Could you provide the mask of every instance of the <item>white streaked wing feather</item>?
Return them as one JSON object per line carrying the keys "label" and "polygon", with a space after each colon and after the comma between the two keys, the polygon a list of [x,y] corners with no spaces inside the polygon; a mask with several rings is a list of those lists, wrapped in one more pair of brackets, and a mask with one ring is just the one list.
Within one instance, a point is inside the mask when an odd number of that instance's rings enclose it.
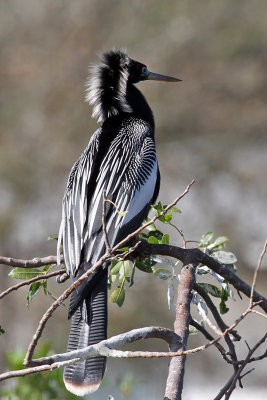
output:
{"label": "white streaked wing feather", "polygon": [[151,194],[151,191],[152,187],[154,191],[155,185],[156,185],[158,169],[157,162],[155,161],[151,172],[147,177],[145,184],[142,184],[139,189],[135,191],[130,203],[128,206],[128,211],[123,220],[122,226],[126,224],[130,221],[143,209],[144,205],[149,203],[153,194],[153,191]]}
{"label": "white streaked wing feather", "polygon": [[120,211],[128,211],[125,216],[119,215],[115,207],[110,205],[106,208],[110,209],[106,223],[110,245],[113,245],[121,228],[130,221],[146,206],[150,203],[155,189],[158,169],[154,141],[149,135],[149,127],[141,121],[138,134],[134,138],[129,122],[129,133],[124,125],[120,135],[116,136],[102,162],[95,182],[91,183],[96,186],[91,198],[88,198],[88,185],[92,172],[94,160],[98,149],[98,139],[99,129],[93,136],[87,148],[71,171],[66,192],[63,200],[62,219],[59,233],[58,254],[60,250],[60,243],[63,238],[63,248],[67,270],[71,275],[75,274],[81,262],[81,253],[83,249],[83,259],[93,264],[102,255],[105,248],[105,242],[102,230],[102,211],[103,205],[102,193],[106,187],[106,197],[114,202]]}
{"label": "white streaked wing feather", "polygon": [[93,161],[98,149],[98,137],[101,130],[97,130],[91,138],[87,147],[73,167],[68,178],[67,188],[62,203],[62,219],[59,234],[57,250],[58,260],[60,259],[60,249],[62,241],[63,243],[63,251],[67,272],[73,275],[79,266],[81,261],[81,252],[83,245],[83,232],[87,211],[87,192],[89,180],[92,172]]}

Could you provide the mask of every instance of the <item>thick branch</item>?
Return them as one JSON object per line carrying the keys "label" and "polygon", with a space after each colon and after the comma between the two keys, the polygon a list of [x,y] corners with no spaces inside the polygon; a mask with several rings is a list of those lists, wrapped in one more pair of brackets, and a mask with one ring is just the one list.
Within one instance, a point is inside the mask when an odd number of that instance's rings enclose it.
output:
{"label": "thick branch", "polygon": [[128,353],[133,353],[125,351],[113,350],[117,347],[122,345],[140,340],[156,338],[164,340],[168,344],[169,348],[173,348],[174,344],[181,344],[181,338],[172,331],[166,328],[158,327],[144,327],[146,328],[135,329],[125,333],[117,335],[109,339],[100,342],[95,345],[91,345],[83,349],[55,355],[48,357],[44,357],[30,361],[30,368],[16,371],[9,371],[0,375],[0,381],[15,377],[27,375],[44,371],[56,369],[65,365],[77,362],[79,359],[84,358],[93,357],[101,354],[110,357],[128,357]]}
{"label": "thick branch", "polygon": [[[195,280],[195,270],[196,266],[188,265],[182,267],[180,279],[177,290],[178,293],[176,305],[176,317],[174,325],[175,333],[182,337],[182,351],[186,350],[187,342],[189,334],[189,324],[191,320],[190,309],[190,305],[192,297],[192,290]],[[183,381],[186,355],[182,355],[184,356],[172,358],[169,367],[169,372],[166,385],[165,395],[164,399],[173,400],[180,400],[183,387]]]}
{"label": "thick branch", "polygon": [[[157,254],[164,255],[176,258],[181,261],[182,261],[184,265],[193,264],[202,264],[207,266],[214,271],[220,275],[235,287],[239,291],[245,294],[249,299],[251,294],[251,286],[245,282],[229,269],[223,265],[219,263],[216,259],[204,253],[200,250],[196,248],[190,249],[184,249],[176,246],[161,244],[153,244],[143,241],[140,244],[139,252],[147,254]],[[267,299],[256,291],[253,291],[253,302],[260,302],[259,305],[266,313],[267,311]]]}
{"label": "thick branch", "polygon": [[[210,342],[190,350],[180,351],[159,352],[141,351],[126,351],[114,350],[110,348],[112,344],[113,338],[108,339],[105,341],[100,342],[96,345],[92,345],[85,348],[84,349],[66,353],[49,357],[47,363],[51,360],[64,358],[66,361],[55,362],[51,364],[40,365],[29,368],[16,371],[10,371],[0,375],[0,381],[14,377],[23,376],[44,371],[52,370],[66,365],[75,363],[81,358],[86,358],[99,355],[103,355],[107,357],[122,358],[139,358],[180,357],[184,355],[191,354],[204,350],[209,347],[216,344],[222,338],[239,324],[249,313],[253,311],[252,308],[248,308],[231,326],[216,339],[211,340]],[[152,330],[150,337],[158,337],[165,336],[165,333],[168,339],[166,340],[172,350],[177,343],[177,348],[181,347],[179,343],[180,338],[171,331],[164,333],[164,328],[151,328],[143,328],[148,339],[149,334],[150,333],[144,330]],[[139,330],[135,330],[114,337],[114,340],[120,339],[124,340],[125,335],[129,335],[131,338],[131,332],[138,333]],[[36,362],[42,363],[44,359],[30,360],[29,364]],[[137,335],[136,340],[144,338]],[[116,344],[123,344],[119,340]],[[153,329],[156,330],[153,336]],[[254,307],[256,303],[251,306]],[[109,347],[106,346],[108,342]]]}

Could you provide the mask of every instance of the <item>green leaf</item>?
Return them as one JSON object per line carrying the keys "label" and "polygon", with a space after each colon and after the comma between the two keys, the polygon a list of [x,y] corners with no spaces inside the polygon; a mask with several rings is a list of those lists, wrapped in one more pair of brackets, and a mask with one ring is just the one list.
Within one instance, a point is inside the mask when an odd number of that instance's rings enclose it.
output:
{"label": "green leaf", "polygon": [[127,209],[126,211],[121,211],[117,210],[118,214],[123,217],[124,216],[128,213]]}
{"label": "green leaf", "polygon": [[127,261],[123,261],[119,272],[120,276],[119,278],[119,282],[121,283],[126,279],[128,282],[130,279],[130,265],[129,261],[125,260]]}
{"label": "green leaf", "polygon": [[214,235],[213,232],[207,232],[206,234],[202,235],[199,245],[199,247],[207,247],[209,243],[210,243],[213,236]]}
{"label": "green leaf", "polygon": [[230,309],[226,306],[226,302],[223,300],[222,300],[219,305],[220,309],[220,313],[222,314],[226,314],[229,310]]}
{"label": "green leaf", "polygon": [[112,262],[112,266],[110,270],[111,274],[111,275],[115,275],[119,273],[120,270],[122,265],[123,265],[123,261],[121,261],[113,260]]}
{"label": "green leaf", "polygon": [[[159,243],[159,242],[162,238],[163,237],[163,233],[161,231],[157,230],[154,231],[151,231],[146,234],[140,234],[140,237],[148,241],[149,241],[150,236],[151,237],[153,237],[159,240],[158,241],[157,243]],[[152,240],[154,240],[153,238]]]}
{"label": "green leaf", "polygon": [[49,241],[50,240],[58,240],[58,237],[55,237],[49,236],[47,240]]}
{"label": "green leaf", "polygon": [[124,252],[129,251],[129,247],[124,247],[122,248],[121,248],[115,251]]}
{"label": "green leaf", "polygon": [[115,275],[109,275],[109,288],[111,288],[112,282],[113,284],[116,280],[117,276],[117,274],[113,274]]}
{"label": "green leaf", "polygon": [[123,304],[125,299],[125,288],[124,286],[125,285],[117,287],[111,294],[110,297],[110,301],[117,304],[120,308]]}
{"label": "green leaf", "polygon": [[177,212],[177,213],[181,213],[181,210],[174,206],[170,208],[169,211],[170,213]]}
{"label": "green leaf", "polygon": [[11,277],[18,279],[30,279],[40,275],[44,275],[46,273],[36,268],[13,268],[8,275]]}
{"label": "green leaf", "polygon": [[48,272],[50,270],[51,264],[47,264],[49,265],[44,266],[42,270],[40,271],[44,272]]}
{"label": "green leaf", "polygon": [[134,283],[134,278],[136,265],[134,262],[133,266],[130,279],[129,287],[131,287]]}
{"label": "green leaf", "polygon": [[33,283],[32,283],[28,292],[27,299],[28,307],[29,307],[31,302],[33,298],[37,293],[42,285],[42,283],[38,281]]}
{"label": "green leaf", "polygon": [[226,302],[228,299],[229,295],[227,291],[222,287],[221,294],[221,301],[219,306],[220,308],[220,313],[223,314],[227,313],[229,310],[230,309],[226,306]]}
{"label": "green leaf", "polygon": [[214,242],[215,247],[219,246],[223,244],[229,240],[229,238],[225,236],[221,236],[217,238],[216,239]]}
{"label": "green leaf", "polygon": [[153,273],[156,277],[162,280],[166,280],[170,278],[172,275],[172,273],[168,270],[163,268],[159,268],[155,270],[154,269]]}
{"label": "green leaf", "polygon": [[232,265],[236,263],[237,262],[237,258],[236,257],[232,252],[228,252],[221,250],[213,253],[213,257],[215,258],[221,263],[225,265]]}
{"label": "green leaf", "polygon": [[170,223],[172,219],[172,214],[170,213],[168,213],[164,215],[165,219],[166,224],[167,223]]}
{"label": "green leaf", "polygon": [[208,293],[215,297],[221,298],[221,290],[216,286],[212,284],[204,283],[199,283],[200,286]]}
{"label": "green leaf", "polygon": [[143,272],[149,273],[153,273],[152,266],[156,264],[151,258],[147,258],[145,260],[141,261],[140,261],[136,259],[134,262],[134,267],[135,267]]}
{"label": "green leaf", "polygon": [[199,333],[198,332],[198,331],[194,326],[190,325],[189,326],[189,334],[192,335]]}
{"label": "green leaf", "polygon": [[162,237],[161,242],[160,240],[161,244],[169,244],[169,234],[164,234]]}
{"label": "green leaf", "polygon": [[152,244],[158,244],[159,242],[159,241],[155,236],[151,236],[148,238],[148,242]]}
{"label": "green leaf", "polygon": [[158,204],[152,205],[152,210],[154,213],[154,214],[158,216],[163,210],[163,206],[161,202],[156,203]]}
{"label": "green leaf", "polygon": [[45,296],[46,295],[48,294],[47,284],[47,280],[44,280],[42,284]]}
{"label": "green leaf", "polygon": [[152,225],[147,226],[145,229],[151,232],[152,230],[152,232],[157,230],[156,225],[154,224],[150,224]]}
{"label": "green leaf", "polygon": [[4,334],[5,332],[5,331],[0,324],[0,336]]}

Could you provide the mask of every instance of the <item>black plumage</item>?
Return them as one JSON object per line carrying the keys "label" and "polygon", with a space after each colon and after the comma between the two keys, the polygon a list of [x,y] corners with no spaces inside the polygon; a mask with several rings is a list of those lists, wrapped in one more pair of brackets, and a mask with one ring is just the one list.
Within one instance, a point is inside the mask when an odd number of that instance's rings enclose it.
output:
{"label": "black plumage", "polygon": [[[142,93],[133,84],[148,79],[171,81],[178,81],[178,79],[151,73],[145,65],[133,60],[123,51],[113,50],[101,56],[101,63],[93,68],[89,81],[86,99],[93,105],[93,116],[103,123],[92,136],[87,147],[71,170],[63,200],[62,215],[58,244],[58,255],[62,242],[65,262],[67,270],[73,280],[77,279],[95,263],[105,253],[105,239],[102,225],[103,191],[109,201],[106,208],[106,227],[109,244],[113,246],[139,227],[147,215],[151,204],[155,201],[159,191],[160,179],[154,139],[154,120],[152,112]],[[72,322],[68,346],[68,351],[85,347],[105,339],[107,335],[107,276],[108,266],[106,262],[102,268],[88,278],[72,295],[69,312]],[[67,389],[76,394],[81,396],[96,390],[101,382],[104,374],[106,362],[105,357],[94,357],[66,367],[64,373],[64,379]],[[117,209],[128,212],[123,216],[118,213]]]}

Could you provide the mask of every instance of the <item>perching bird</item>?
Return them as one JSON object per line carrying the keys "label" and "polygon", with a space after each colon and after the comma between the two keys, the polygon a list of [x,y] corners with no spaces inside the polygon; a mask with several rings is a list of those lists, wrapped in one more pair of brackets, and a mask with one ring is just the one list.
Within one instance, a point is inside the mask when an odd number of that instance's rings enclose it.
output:
{"label": "perching bird", "polygon": [[[110,202],[106,202],[106,213],[105,218],[108,241],[111,247],[136,230],[147,216],[151,204],[157,199],[160,183],[160,177],[154,139],[154,120],[152,112],[145,98],[134,84],[140,81],[153,80],[176,82],[178,79],[149,72],[145,65],[133,60],[123,51],[112,50],[101,55],[101,63],[93,68],[87,91],[86,100],[93,105],[93,116],[103,123],[92,136],[87,147],[71,170],[63,200],[62,215],[58,244],[58,255],[62,242],[65,264],[68,273],[74,282],[91,267],[106,251],[105,239],[102,226],[103,192]],[[107,338],[107,285],[108,263],[106,263],[93,274],[74,291],[70,302],[69,317],[72,321],[68,345],[68,351],[78,350]],[[64,369],[64,382],[69,391],[79,396],[94,392],[101,383],[106,368],[106,357],[93,357],[68,366]],[[122,215],[118,210],[127,212]]]}

